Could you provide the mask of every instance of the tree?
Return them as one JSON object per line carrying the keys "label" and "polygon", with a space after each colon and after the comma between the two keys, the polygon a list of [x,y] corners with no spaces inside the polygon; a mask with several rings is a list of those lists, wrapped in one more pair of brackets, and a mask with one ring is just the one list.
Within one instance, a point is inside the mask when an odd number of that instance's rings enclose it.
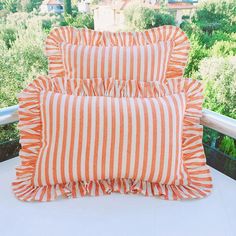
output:
{"label": "tree", "polygon": [[71,0],[64,0],[64,14],[67,15],[71,15],[72,13]]}
{"label": "tree", "polygon": [[42,0],[21,0],[21,4],[22,10],[27,12],[31,12],[35,9],[39,9],[40,5],[42,4]]}
{"label": "tree", "polygon": [[236,54],[236,40],[235,42],[225,41],[217,41],[213,46],[210,51],[212,56],[220,57],[235,56]]}
{"label": "tree", "polygon": [[135,5],[125,10],[125,20],[128,26],[131,30],[140,30],[147,29],[160,26],[163,25],[175,25],[174,17],[166,11],[163,10],[159,11],[147,7],[137,6],[139,5]]}
{"label": "tree", "polygon": [[0,5],[1,5],[1,9],[4,9],[8,11],[13,13],[17,12],[17,10],[19,6],[19,1],[17,0],[0,0],[1,4]]}
{"label": "tree", "polygon": [[205,99],[204,106],[212,110],[233,118],[236,119],[236,108],[235,104],[236,98],[236,57],[226,58],[217,58],[213,57],[211,58],[207,58],[201,61],[199,69],[199,78],[203,81],[205,89]]}
{"label": "tree", "polygon": [[75,17],[70,15],[65,17],[65,22],[62,22],[62,25],[69,25],[73,26],[77,28],[83,28],[94,29],[94,19],[92,14],[82,13],[78,13],[77,17],[76,15]]}
{"label": "tree", "polygon": [[235,19],[236,11],[236,0],[208,0],[199,5],[192,19],[192,22],[197,25],[198,25],[201,30],[206,33],[211,34],[215,31],[217,30],[221,30],[225,32],[236,32],[236,17]]}

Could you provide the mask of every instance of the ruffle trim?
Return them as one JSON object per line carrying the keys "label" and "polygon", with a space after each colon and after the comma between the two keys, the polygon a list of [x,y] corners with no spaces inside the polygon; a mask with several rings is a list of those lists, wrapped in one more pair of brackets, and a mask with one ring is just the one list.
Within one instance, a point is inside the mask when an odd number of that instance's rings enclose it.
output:
{"label": "ruffle trim", "polygon": [[[47,77],[41,76],[31,83],[19,96],[19,118],[20,140],[22,148],[20,151],[21,164],[16,170],[16,179],[13,183],[13,191],[18,199],[26,201],[48,201],[56,199],[60,196],[65,197],[75,197],[89,195],[96,195],[109,194],[112,192],[127,193],[139,193],[148,196],[158,196],[164,199],[173,200],[201,198],[207,195],[211,192],[212,182],[209,169],[207,165],[202,144],[202,127],[200,123],[202,100],[202,87],[199,81],[188,79],[170,80],[165,84],[159,84],[155,82],[120,81],[112,79],[78,80],[66,80],[63,78],[51,79]],[[32,183],[36,163],[41,144],[41,124],[39,100],[40,91],[50,91],[77,95],[90,96],[134,97],[158,97],[176,93],[184,92],[187,97],[185,114],[183,122],[182,156],[183,160],[184,168],[187,173],[187,179],[180,180],[178,185],[168,185],[155,183],[139,180],[123,179],[91,181],[88,182],[82,181],[65,184],[57,184],[53,186],[34,186]]]}
{"label": "ruffle trim", "polygon": [[68,26],[64,27],[59,27],[52,30],[46,39],[45,44],[45,53],[48,58],[49,64],[49,75],[54,78],[59,77],[64,77],[65,75],[63,64],[61,49],[60,47],[61,43],[66,43],[78,45],[99,46],[124,46],[141,45],[154,44],[160,41],[173,41],[174,44],[171,56],[168,65],[166,75],[166,79],[180,78],[182,77],[187,63],[189,50],[190,50],[190,44],[188,39],[186,35],[179,27],[173,26],[167,25],[169,26],[162,26],[144,31],[140,32],[104,32],[96,31],[88,29],[77,29],[73,27]]}

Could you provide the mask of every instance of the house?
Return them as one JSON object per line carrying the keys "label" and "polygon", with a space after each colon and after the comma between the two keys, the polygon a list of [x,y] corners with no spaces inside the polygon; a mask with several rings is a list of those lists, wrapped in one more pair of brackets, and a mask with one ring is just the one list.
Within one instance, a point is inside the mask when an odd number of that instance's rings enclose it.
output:
{"label": "house", "polygon": [[[100,31],[107,30],[111,31],[124,30],[125,26],[124,9],[125,10],[136,1],[126,0],[115,1],[109,0],[105,0],[100,2],[93,10],[94,14],[94,26],[96,30],[102,30]],[[183,17],[190,17],[193,13],[196,7],[197,0],[167,0],[166,3],[167,10],[174,16],[177,25],[180,25],[183,20]],[[144,6],[159,10],[161,7],[161,0],[137,0],[136,2]]]}
{"label": "house", "polygon": [[105,31],[113,31],[124,30],[125,28],[125,23],[124,10],[128,8],[129,6],[133,4],[133,1],[125,0],[115,1],[109,0],[105,0],[107,1],[103,1],[93,9],[94,15],[94,26],[95,30]]}
{"label": "house", "polygon": [[90,13],[90,8],[91,0],[78,0],[77,7],[78,7],[78,11],[84,13]]}
{"label": "house", "polygon": [[45,13],[54,13],[59,14],[64,12],[63,1],[64,0],[44,0],[41,5],[40,8],[40,12]]}

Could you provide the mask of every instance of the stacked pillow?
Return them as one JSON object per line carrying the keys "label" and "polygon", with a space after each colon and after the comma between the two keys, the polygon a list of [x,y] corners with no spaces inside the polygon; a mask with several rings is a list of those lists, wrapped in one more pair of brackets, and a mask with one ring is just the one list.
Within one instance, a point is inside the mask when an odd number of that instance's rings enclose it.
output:
{"label": "stacked pillow", "polygon": [[205,159],[202,143],[202,127],[200,123],[202,108],[202,86],[198,81],[182,78],[187,59],[189,43],[185,35],[179,28],[172,26],[166,26],[135,33],[122,33],[98,32],[84,29],[80,30],[68,27],[57,28],[51,32],[46,41],[46,51],[49,61],[49,77],[41,76],[36,79],[23,90],[19,97],[19,125],[22,148],[20,152],[21,166],[17,168],[17,178],[13,183],[13,189],[17,198],[26,201],[48,201],[56,199],[60,196],[67,197],[108,194],[112,192],[129,193],[140,193],[147,196],[158,196],[164,199],[171,199],[175,200],[184,199],[201,198],[209,194],[212,188],[211,177]]}

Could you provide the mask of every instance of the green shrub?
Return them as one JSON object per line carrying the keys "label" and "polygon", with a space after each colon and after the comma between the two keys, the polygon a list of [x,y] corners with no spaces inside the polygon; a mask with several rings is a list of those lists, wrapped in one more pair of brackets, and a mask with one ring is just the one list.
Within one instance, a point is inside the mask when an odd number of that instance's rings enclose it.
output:
{"label": "green shrub", "polygon": [[72,11],[71,0],[64,0],[64,11],[65,15],[71,15],[72,13]]}
{"label": "green shrub", "polygon": [[206,33],[210,34],[214,31],[219,30],[229,33],[230,32],[235,32],[236,30],[236,17],[235,19],[236,11],[236,0],[207,0],[209,1],[204,1],[200,4],[199,4],[197,9],[192,19],[193,23],[199,26],[201,30],[202,30]]}
{"label": "green shrub", "polygon": [[42,20],[42,28],[45,32],[49,33],[52,27],[52,21],[49,19],[45,19],[47,20]]}
{"label": "green shrub", "polygon": [[219,150],[220,150],[225,153],[232,157],[236,158],[236,141],[234,139],[227,136],[225,136],[221,142],[220,147],[219,145]]}
{"label": "green shrub", "polygon": [[220,57],[235,56],[236,54],[236,42],[222,41],[217,41],[213,46],[210,51],[212,56]]}
{"label": "green shrub", "polygon": [[195,77],[195,73],[197,72],[199,68],[199,64],[201,61],[203,59],[208,56],[208,51],[205,47],[200,45],[197,39],[192,36],[190,39],[191,45],[191,47],[188,59],[188,63],[185,70],[185,76],[188,77]]}
{"label": "green shrub", "polygon": [[22,0],[21,3],[21,10],[30,13],[28,12],[32,12],[34,9],[38,10],[40,6],[41,5],[43,0]]}
{"label": "green shrub", "polygon": [[0,33],[0,37],[5,43],[8,49],[12,46],[11,45],[15,42],[17,36],[16,31],[15,29],[11,28],[2,28]]}
{"label": "green shrub", "polygon": [[204,82],[205,91],[204,89],[205,97],[204,107],[220,113],[231,117],[235,119],[236,117],[236,108],[235,104],[236,98],[236,57],[228,58],[217,58],[211,57],[213,58],[207,58],[201,61],[199,69],[199,78]]}
{"label": "green shrub", "polygon": [[65,16],[65,22],[62,21],[60,25],[68,25],[73,26],[77,28],[83,28],[94,29],[94,19],[92,14],[82,13],[77,13],[79,14],[75,17],[68,15],[69,16]]}
{"label": "green shrub", "polygon": [[3,9],[9,12],[13,12],[11,13],[17,12],[18,9],[20,4],[19,0],[0,0],[1,4],[0,5],[1,5],[1,9]]}
{"label": "green shrub", "polygon": [[147,7],[137,6],[139,5],[134,5],[127,9],[126,9],[124,14],[126,23],[131,30],[140,30],[147,29],[160,26],[163,25],[175,25],[175,22],[173,16],[167,12],[159,11]]}

